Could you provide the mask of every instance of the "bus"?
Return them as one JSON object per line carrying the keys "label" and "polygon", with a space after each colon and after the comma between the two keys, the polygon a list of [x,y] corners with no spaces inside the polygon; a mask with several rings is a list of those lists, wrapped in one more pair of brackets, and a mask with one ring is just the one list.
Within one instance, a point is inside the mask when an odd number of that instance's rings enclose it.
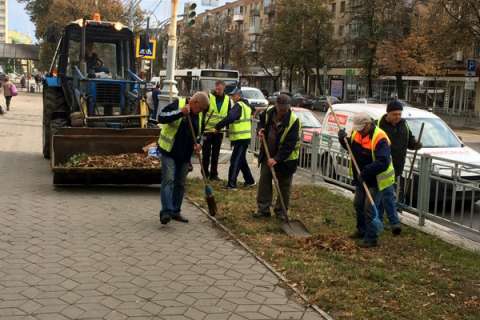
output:
{"label": "bus", "polygon": [[[177,87],[180,96],[187,96],[199,91],[210,91],[214,89],[216,80],[222,80],[226,83],[226,87],[225,91],[227,94],[232,91],[235,87],[239,85],[240,77],[239,71],[235,70],[209,69],[180,69],[175,71],[175,80],[177,83]],[[166,70],[161,70],[159,76],[156,81],[152,77],[152,81],[157,82],[162,82],[166,77]]]}

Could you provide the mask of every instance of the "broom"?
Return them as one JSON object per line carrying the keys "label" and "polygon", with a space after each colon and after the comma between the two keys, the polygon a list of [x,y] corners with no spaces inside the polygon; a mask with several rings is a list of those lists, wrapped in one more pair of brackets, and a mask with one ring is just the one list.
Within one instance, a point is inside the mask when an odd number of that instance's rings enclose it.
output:
{"label": "broom", "polygon": [[[216,215],[218,211],[216,202],[213,194],[213,190],[211,186],[209,184],[206,177],[203,166],[202,165],[202,157],[200,153],[195,152],[199,161],[203,180],[205,189],[205,199],[207,203],[208,207],[209,213],[212,216],[216,216]],[[187,118],[191,133],[194,145],[197,145],[195,132],[191,119],[190,114],[187,114]]]}

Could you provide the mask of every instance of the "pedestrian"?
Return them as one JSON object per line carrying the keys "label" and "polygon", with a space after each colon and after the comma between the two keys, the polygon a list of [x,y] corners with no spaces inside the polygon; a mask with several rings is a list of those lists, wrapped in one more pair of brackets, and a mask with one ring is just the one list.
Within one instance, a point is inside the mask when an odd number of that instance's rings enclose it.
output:
{"label": "pedestrian", "polygon": [[215,89],[209,96],[210,103],[208,111],[205,115],[204,133],[202,150],[203,158],[203,166],[206,176],[211,180],[220,180],[218,176],[218,163],[223,137],[223,133],[215,131],[215,126],[226,117],[231,106],[230,98],[225,93],[225,82],[219,79],[215,84]]}
{"label": "pedestrian", "polygon": [[251,140],[252,116],[252,110],[246,101],[241,98],[242,93],[240,88],[236,88],[230,93],[234,104],[233,106],[229,111],[226,118],[219,122],[215,127],[216,132],[219,133],[224,127],[229,126],[229,138],[233,146],[233,150],[230,161],[230,164],[226,189],[237,190],[237,178],[240,171],[241,171],[245,182],[243,186],[248,187],[255,186],[255,181],[253,177],[246,158],[246,154]]}
{"label": "pedestrian", "polygon": [[[378,122],[378,126],[387,134],[391,142],[391,154],[393,165],[395,172],[395,182],[402,175],[406,161],[407,149],[416,150],[421,148],[422,144],[416,140],[407,123],[402,117],[403,106],[401,102],[397,100],[393,100],[387,104],[386,114],[382,116]],[[396,186],[394,185],[382,191],[383,195],[379,208],[380,219],[383,221],[383,211],[385,210],[394,235],[401,235],[401,226],[397,211]],[[402,188],[400,186],[400,191],[403,196]]]}
{"label": "pedestrian", "polygon": [[10,112],[10,108],[12,97],[16,95],[16,88],[14,84],[10,81],[8,76],[5,76],[3,86],[4,95],[6,103],[6,110]]}
{"label": "pedestrian", "polygon": [[[368,114],[362,112],[354,115],[352,132],[348,142],[361,172],[360,177],[354,169],[353,171],[354,184],[356,187],[354,201],[357,222],[356,231],[351,238],[364,239],[360,244],[361,247],[377,247],[378,231],[373,222],[375,211],[368,199],[362,183],[365,182],[377,206],[381,199],[381,192],[394,184],[394,170],[391,159],[390,148],[390,142],[386,133],[375,124]],[[347,150],[345,139],[348,136],[344,128],[338,132],[339,143]],[[354,167],[351,162],[350,167]]]}
{"label": "pedestrian", "polygon": [[160,84],[156,84],[155,88],[152,91],[152,95],[153,107],[151,119],[156,119],[157,117],[158,110],[159,104],[159,96],[161,92],[160,91]]}
{"label": "pedestrian", "polygon": [[[259,129],[258,134],[260,139],[265,139],[272,158],[268,158],[262,145],[259,156],[260,172],[257,195],[257,212],[252,215],[256,218],[266,218],[271,217],[272,195],[272,174],[270,168],[274,168],[287,209],[289,204],[290,192],[293,176],[297,168],[297,162],[299,157],[301,126],[299,120],[295,114],[291,109],[291,100],[288,95],[280,94],[277,99],[274,107],[271,107],[263,111],[260,115]],[[277,200],[274,208],[274,212],[277,218],[284,221],[287,213],[283,211],[280,199],[277,195]]]}
{"label": "pedestrian", "polygon": [[42,78],[40,73],[36,73],[38,74],[35,74],[34,78],[36,86],[36,92],[40,92],[41,90],[41,86]]}
{"label": "pedestrian", "polygon": [[159,146],[161,154],[162,177],[161,188],[161,203],[160,220],[161,224],[165,224],[169,223],[171,219],[188,224],[188,219],[181,214],[181,207],[184,194],[186,177],[188,173],[188,168],[193,152],[199,153],[201,149],[201,145],[193,143],[193,138],[197,139],[199,137],[192,137],[191,130],[189,126],[188,115],[192,121],[196,135],[200,136],[200,126],[199,113],[208,109],[209,103],[208,94],[201,92],[196,92],[189,100],[182,98],[164,107],[158,117],[158,121],[161,125],[161,131],[159,139]]}
{"label": "pedestrian", "polygon": [[26,78],[24,74],[23,74],[20,80],[21,88],[24,89],[26,88]]}

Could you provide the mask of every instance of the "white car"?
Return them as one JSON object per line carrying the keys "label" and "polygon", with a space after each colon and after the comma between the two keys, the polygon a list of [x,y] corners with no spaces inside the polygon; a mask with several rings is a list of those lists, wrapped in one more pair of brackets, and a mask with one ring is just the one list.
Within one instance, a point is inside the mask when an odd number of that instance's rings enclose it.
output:
{"label": "white car", "polygon": [[250,105],[254,108],[259,107],[267,107],[268,105],[268,101],[260,90],[256,88],[252,87],[241,87],[242,94],[242,98],[246,99]]}
{"label": "white car", "polygon": [[[461,140],[445,122],[433,113],[424,110],[411,107],[404,107],[402,116],[407,122],[414,136],[418,138],[421,124],[425,123],[423,134],[421,140],[423,148],[418,151],[419,156],[423,154],[429,154],[434,157],[433,162],[433,174],[443,178],[451,180],[454,176],[459,179],[471,182],[473,186],[477,186],[480,181],[480,153],[465,145]],[[322,125],[320,142],[321,146],[320,163],[324,174],[342,176],[347,177],[349,172],[348,163],[345,156],[339,156],[345,152],[338,142],[338,128],[330,109],[326,114]],[[334,110],[341,125],[350,135],[353,121],[353,115],[360,112],[366,112],[375,120],[379,120],[386,112],[386,104],[345,103],[332,105]],[[409,170],[411,165],[408,159],[404,170]],[[453,193],[449,184],[449,199]],[[480,195],[475,195],[477,201]]]}

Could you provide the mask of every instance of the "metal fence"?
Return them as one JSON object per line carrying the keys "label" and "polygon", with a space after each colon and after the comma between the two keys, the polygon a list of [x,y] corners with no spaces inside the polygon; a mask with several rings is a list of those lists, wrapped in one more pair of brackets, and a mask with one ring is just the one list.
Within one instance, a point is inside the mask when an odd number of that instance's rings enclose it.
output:
{"label": "metal fence", "polygon": [[[426,154],[418,155],[413,164],[413,155],[410,151],[407,155],[405,170],[397,182],[397,197],[399,204],[405,210],[415,214],[419,217],[419,225],[424,225],[425,219],[429,219],[441,223],[480,234],[480,207],[475,203],[480,200],[480,166],[458,161],[454,161]],[[349,156],[347,152],[339,147],[336,138],[315,134],[310,143],[302,142],[301,145],[298,169],[309,174],[313,182],[320,180],[353,190],[352,179],[349,173]],[[257,136],[253,133],[250,148],[253,153],[258,154],[260,143]],[[412,165],[414,169],[411,179],[408,179],[408,173]],[[255,133],[257,124],[255,120],[252,128]]]}

